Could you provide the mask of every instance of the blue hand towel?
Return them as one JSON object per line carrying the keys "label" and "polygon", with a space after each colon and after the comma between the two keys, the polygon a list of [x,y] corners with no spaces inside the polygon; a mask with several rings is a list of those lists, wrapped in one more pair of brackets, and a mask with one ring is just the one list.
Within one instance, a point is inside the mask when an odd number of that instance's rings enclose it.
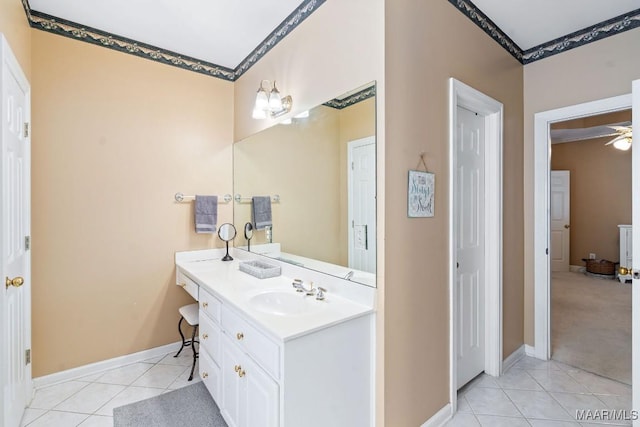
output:
{"label": "blue hand towel", "polygon": [[207,196],[195,195],[195,229],[196,233],[207,233],[211,234],[216,232],[218,203],[217,196]]}
{"label": "blue hand towel", "polygon": [[252,208],[253,218],[254,224],[256,229],[261,230],[268,226],[272,226],[271,198],[270,196],[269,196],[253,196],[252,199]]}

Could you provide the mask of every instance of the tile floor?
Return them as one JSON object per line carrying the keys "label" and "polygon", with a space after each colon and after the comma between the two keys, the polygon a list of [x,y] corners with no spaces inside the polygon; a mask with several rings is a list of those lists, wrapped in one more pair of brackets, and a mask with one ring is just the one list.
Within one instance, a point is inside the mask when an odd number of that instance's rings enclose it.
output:
{"label": "tile floor", "polygon": [[[626,410],[630,417],[631,401],[631,387],[627,385],[554,361],[542,361],[534,358],[523,357],[498,379],[482,374],[458,392],[458,412],[453,419],[446,424],[447,427],[570,427],[612,425],[631,425],[631,421],[615,421],[593,420],[597,410]],[[578,421],[577,410],[592,410],[592,419]]]}
{"label": "tile floor", "polygon": [[174,358],[172,353],[141,362],[128,365],[101,373],[37,389],[34,398],[25,412],[21,426],[38,427],[113,427],[113,408],[145,399],[200,381],[197,364],[194,378],[191,382],[187,382],[192,362],[192,352],[186,348],[178,358]]}
{"label": "tile floor", "polygon": [[[576,422],[576,409],[631,409],[631,387],[555,361],[542,361],[524,356],[500,378],[494,378],[483,374],[459,391],[458,412],[446,427],[581,427],[591,427],[601,425],[631,425],[631,421],[591,423]],[[187,381],[192,361],[190,352],[184,351],[178,359],[170,354],[97,374],[38,389],[31,404],[27,409],[21,425],[31,427],[52,426],[113,427],[113,408],[144,399],[179,388],[199,380],[197,373],[191,383]]]}

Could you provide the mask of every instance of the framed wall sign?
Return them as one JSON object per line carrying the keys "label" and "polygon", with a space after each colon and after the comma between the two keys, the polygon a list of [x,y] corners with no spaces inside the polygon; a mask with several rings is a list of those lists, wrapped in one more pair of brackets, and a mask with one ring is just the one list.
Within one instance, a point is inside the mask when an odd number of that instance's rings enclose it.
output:
{"label": "framed wall sign", "polygon": [[409,170],[408,179],[408,217],[412,218],[419,217],[434,217],[434,201],[435,179],[435,174],[416,170]]}

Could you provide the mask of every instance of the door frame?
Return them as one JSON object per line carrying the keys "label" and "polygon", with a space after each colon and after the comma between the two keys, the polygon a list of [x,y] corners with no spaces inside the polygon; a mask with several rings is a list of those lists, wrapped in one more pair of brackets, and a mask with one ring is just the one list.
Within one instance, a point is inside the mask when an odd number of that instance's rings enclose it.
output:
{"label": "door frame", "polygon": [[550,311],[550,287],[551,283],[550,272],[549,240],[550,232],[550,188],[551,152],[550,125],[557,122],[628,109],[632,107],[631,93],[619,96],[578,104],[537,113],[534,117],[534,254],[534,356],[539,359],[549,360],[551,355]]}
{"label": "door frame", "polygon": [[[348,252],[347,256],[348,260],[348,267],[351,268],[353,260],[353,247],[354,243],[353,238],[353,230],[351,226],[351,221],[353,214],[353,182],[352,184],[353,171],[350,165],[353,160],[353,153],[354,149],[360,147],[373,144],[374,158],[375,163],[376,146],[375,145],[376,141],[375,136],[369,136],[367,137],[361,138],[349,141],[347,145],[347,215],[348,245]],[[376,231],[372,235],[377,238],[377,230],[373,230]],[[374,181],[375,183],[376,173],[374,168]]]}
{"label": "door frame", "polygon": [[457,107],[464,107],[485,116],[485,159],[484,163],[485,175],[485,207],[484,211],[485,229],[485,373],[494,376],[499,376],[502,370],[503,336],[502,296],[503,266],[503,104],[454,78],[449,78],[449,85],[449,225],[449,290],[450,384],[450,403],[454,414],[457,410],[457,358],[455,342],[457,335],[457,307],[456,302],[458,297],[456,287],[457,264],[455,214],[454,208],[455,192],[457,184],[455,143],[457,131]]}
{"label": "door frame", "polygon": [[[16,58],[12,51],[4,34],[0,32],[0,96],[5,72],[12,74],[26,94],[25,114],[24,121],[31,124],[31,91],[29,83]],[[26,334],[25,345],[31,349],[31,254],[29,249],[24,274],[25,283],[23,287],[25,294],[25,322]],[[0,293],[0,349],[5,349],[7,345],[6,326],[3,315],[6,311],[6,293],[3,289]],[[4,369],[0,369],[0,424],[4,421],[6,414],[4,389],[7,381]],[[25,142],[29,145],[28,154],[24,157],[28,163],[24,184],[27,192],[31,195],[31,180],[30,176],[31,154],[31,128]],[[32,364],[30,363],[25,366],[27,386],[25,391],[28,403],[33,392],[32,370]],[[3,179],[4,173],[3,169],[2,148],[3,141],[2,124],[0,122],[0,189],[4,184]],[[4,244],[0,244],[0,266],[3,282],[6,275]],[[30,197],[26,202],[27,225],[26,229],[27,235],[31,235],[31,204]],[[0,224],[4,223],[4,200],[0,198]],[[0,101],[0,117],[5,118],[4,103]],[[3,362],[4,351],[0,355],[0,366],[5,366]]]}

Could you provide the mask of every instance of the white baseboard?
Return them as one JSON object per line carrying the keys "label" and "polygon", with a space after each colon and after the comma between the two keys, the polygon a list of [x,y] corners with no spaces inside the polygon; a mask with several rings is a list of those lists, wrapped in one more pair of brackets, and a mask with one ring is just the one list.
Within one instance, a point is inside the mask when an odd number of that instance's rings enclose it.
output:
{"label": "white baseboard", "polygon": [[435,414],[431,418],[421,425],[421,427],[441,427],[445,425],[452,417],[452,404],[448,404],[445,406]]}
{"label": "white baseboard", "polygon": [[176,351],[180,346],[180,341],[162,346],[102,361],[89,364],[32,379],[34,388],[39,388],[78,378],[103,372],[112,369],[164,355]]}
{"label": "white baseboard", "polygon": [[536,347],[525,344],[524,346],[525,354],[526,356],[535,357],[535,348]]}
{"label": "white baseboard", "polygon": [[571,273],[572,272],[583,273],[587,267],[583,266],[569,265],[571,266],[569,268]]}
{"label": "white baseboard", "polygon": [[506,358],[504,359],[503,363],[502,372],[504,373],[518,361],[523,357],[525,356],[525,345],[523,345],[520,347],[511,354]]}

